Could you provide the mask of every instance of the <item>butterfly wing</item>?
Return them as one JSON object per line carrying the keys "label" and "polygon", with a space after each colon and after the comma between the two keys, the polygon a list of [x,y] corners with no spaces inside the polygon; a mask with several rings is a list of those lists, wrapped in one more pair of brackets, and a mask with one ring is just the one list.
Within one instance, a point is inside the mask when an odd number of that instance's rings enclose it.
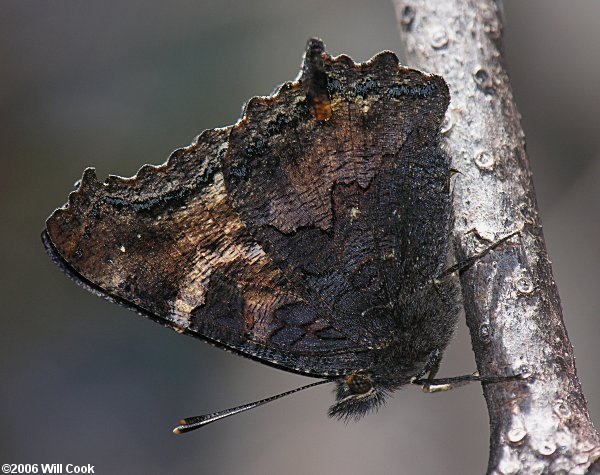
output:
{"label": "butterfly wing", "polygon": [[381,53],[365,64],[357,65],[344,55],[333,59],[322,52],[322,42],[308,44],[302,78],[272,97],[252,99],[247,106],[244,117],[232,130],[224,163],[225,185],[235,207],[251,234],[273,259],[285,275],[298,277],[312,302],[320,307],[331,323],[369,348],[383,348],[393,341],[402,319],[402,302],[437,276],[446,259],[450,223],[449,160],[439,149],[439,129],[449,101],[448,89],[442,78],[399,66],[396,56],[388,52]]}
{"label": "butterfly wing", "polygon": [[[435,249],[435,243],[447,230],[441,222],[438,236],[419,236],[418,220],[426,210],[436,220],[449,204],[447,185],[448,161],[437,149],[437,134],[449,97],[443,79],[401,67],[392,53],[383,53],[363,65],[355,65],[349,58],[321,55],[323,63],[311,52],[306,59],[312,61],[300,81],[284,85],[273,97],[251,99],[241,120],[232,128],[205,131],[191,146],[176,151],[162,167],[144,166],[133,179],[110,176],[104,183],[98,181],[92,169],[88,169],[66,205],[49,217],[43,238],[49,254],[62,269],[84,287],[178,331],[192,335],[282,369],[320,376],[343,374],[375,364],[374,352],[389,345],[398,326],[398,309],[404,295],[436,275],[446,248]],[[433,254],[414,251],[421,244]]]}
{"label": "butterfly wing", "polygon": [[343,361],[348,360],[348,368],[356,364],[355,351],[362,349],[357,343],[330,325],[273,263],[269,257],[247,232],[244,224],[231,207],[224,186],[220,163],[227,141],[228,129],[206,131],[192,146],[174,152],[166,164],[159,167],[145,166],[131,179],[109,177],[104,184],[98,181],[92,169],[86,170],[77,190],[72,193],[66,206],[55,211],[48,220],[44,238],[47,250],[59,266],[80,284],[97,294],[137,311],[180,332],[194,335],[263,361],[301,372],[323,376],[331,366],[344,371]]}

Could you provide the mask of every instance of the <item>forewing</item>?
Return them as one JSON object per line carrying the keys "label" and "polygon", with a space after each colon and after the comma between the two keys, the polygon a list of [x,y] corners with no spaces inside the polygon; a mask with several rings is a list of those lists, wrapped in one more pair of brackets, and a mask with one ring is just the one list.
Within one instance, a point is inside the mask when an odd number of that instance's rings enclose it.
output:
{"label": "forewing", "polygon": [[345,56],[333,58],[323,53],[321,42],[313,42],[308,45],[302,76],[298,82],[285,85],[276,96],[251,99],[241,121],[233,128],[224,162],[225,184],[233,203],[252,235],[273,259],[286,276],[294,275],[301,279],[311,300],[321,307],[335,327],[343,328],[369,348],[382,348],[392,343],[402,312],[402,302],[420,288],[431,283],[444,263],[450,218],[449,161],[439,150],[439,128],[449,101],[448,89],[442,78],[400,66],[395,55],[385,52],[358,66]]}

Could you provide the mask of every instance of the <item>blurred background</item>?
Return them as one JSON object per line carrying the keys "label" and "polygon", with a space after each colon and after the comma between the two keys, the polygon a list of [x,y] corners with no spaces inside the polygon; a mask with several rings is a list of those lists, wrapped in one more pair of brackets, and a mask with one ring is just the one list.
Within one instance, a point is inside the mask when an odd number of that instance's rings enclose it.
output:
{"label": "blurred background", "polygon": [[[334,473],[483,474],[487,463],[488,425],[486,408],[478,384],[439,395],[423,395],[416,387],[399,391],[379,413],[347,426],[324,415],[333,398],[329,387],[319,387],[177,438],[169,431],[180,417],[214,411],[274,394],[304,384],[309,380],[256,364],[165,329],[90,294],[73,284],[46,257],[39,238],[46,217],[64,202],[85,167],[95,166],[101,179],[110,173],[131,177],[143,163],[161,164],[173,149],[184,146],[201,130],[235,123],[245,100],[270,93],[276,85],[296,77],[307,37],[322,36],[332,54],[348,53],[356,60],[366,60],[384,48],[402,53],[393,9],[389,0],[314,0],[206,1],[176,0],[60,1],[3,0],[0,4],[0,130],[2,170],[0,174],[0,254],[2,263],[0,357],[0,463],[91,463],[99,474],[198,473],[217,474]],[[547,243],[564,307],[565,320],[577,357],[578,370],[594,421],[600,422],[600,325],[598,300],[600,172],[600,53],[600,1],[521,0],[505,2],[505,48],[514,90],[523,119]],[[473,371],[475,366],[463,320],[439,376],[452,376]]]}

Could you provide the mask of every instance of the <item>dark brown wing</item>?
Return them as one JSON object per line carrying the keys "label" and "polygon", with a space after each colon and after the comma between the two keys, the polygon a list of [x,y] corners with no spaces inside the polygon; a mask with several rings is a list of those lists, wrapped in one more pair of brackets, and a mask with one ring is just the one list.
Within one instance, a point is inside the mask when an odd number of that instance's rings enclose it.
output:
{"label": "dark brown wing", "polygon": [[[331,326],[323,315],[307,301],[300,288],[293,286],[245,229],[244,225],[230,205],[224,186],[220,163],[227,144],[228,129],[206,131],[193,145],[175,152],[166,164],[159,167],[146,166],[132,179],[110,177],[104,184],[98,181],[92,168],[86,171],[77,190],[70,195],[68,205],[56,211],[47,221],[46,247],[57,263],[78,282],[94,292],[135,310],[181,332],[203,337],[244,354],[293,370],[321,375],[329,372],[328,356],[335,355],[337,368],[345,353],[352,355],[361,347]],[[351,365],[356,365],[356,358],[351,357]]]}
{"label": "dark brown wing", "polygon": [[356,65],[347,57],[332,58],[323,53],[321,42],[313,42],[308,45],[302,78],[273,97],[251,99],[243,118],[232,130],[224,163],[225,185],[236,209],[251,233],[287,276],[293,275],[301,278],[312,301],[321,307],[334,327],[341,328],[368,347],[381,349],[391,342],[402,318],[402,301],[436,277],[445,261],[450,224],[449,159],[439,152],[439,128],[449,101],[448,89],[442,78],[399,66],[396,56],[388,52],[381,53],[365,64]]}
{"label": "dark brown wing", "polygon": [[[398,66],[396,57],[387,52],[362,65],[356,65],[347,57],[332,58],[322,53],[322,43],[310,43],[301,81],[284,85],[273,97],[251,99],[243,118],[233,129],[207,130],[189,147],[177,151],[160,167],[144,166],[133,179],[110,177],[102,184],[89,168],[67,204],[48,219],[44,239],[52,258],[81,285],[183,333],[190,334],[283,369],[320,376],[343,374],[375,364],[375,349],[389,345],[398,326],[402,297],[430,280],[438,271],[446,248],[435,249],[434,243],[446,232],[448,162],[437,150],[437,133],[449,98],[443,79]],[[441,219],[438,235],[419,236],[419,218]]]}

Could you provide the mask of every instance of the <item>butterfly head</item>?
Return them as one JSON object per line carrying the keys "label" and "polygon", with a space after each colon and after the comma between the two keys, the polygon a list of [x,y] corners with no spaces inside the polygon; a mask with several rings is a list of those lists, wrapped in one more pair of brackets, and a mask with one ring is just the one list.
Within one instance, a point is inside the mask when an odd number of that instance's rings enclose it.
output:
{"label": "butterfly head", "polygon": [[335,390],[336,401],[330,408],[328,412],[329,416],[347,421],[352,419],[357,420],[373,410],[376,410],[384,404],[389,388],[383,386],[375,381],[370,375],[359,373],[354,373],[337,382],[337,386]]}

